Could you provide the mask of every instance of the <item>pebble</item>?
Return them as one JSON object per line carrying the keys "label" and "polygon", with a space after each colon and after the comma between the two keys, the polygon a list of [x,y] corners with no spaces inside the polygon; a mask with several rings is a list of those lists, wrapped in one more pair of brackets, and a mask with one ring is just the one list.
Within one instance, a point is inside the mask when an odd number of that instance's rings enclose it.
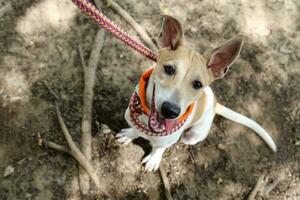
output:
{"label": "pebble", "polygon": [[198,30],[194,27],[193,27],[190,29],[192,33],[196,33],[197,31]]}
{"label": "pebble", "polygon": [[110,133],[111,131],[111,129],[105,124],[101,124],[101,128],[103,133],[106,134]]}
{"label": "pebble", "polygon": [[32,194],[30,193],[26,193],[25,195],[26,199],[30,199],[32,196]]}
{"label": "pebble", "polygon": [[223,181],[224,180],[220,177],[219,176],[217,183],[217,184],[221,184]]}
{"label": "pebble", "polygon": [[206,162],[204,164],[204,169],[206,170],[207,169],[209,164]]}
{"label": "pebble", "polygon": [[14,172],[14,168],[10,165],[8,165],[5,169],[3,175],[3,177],[6,177],[10,175]]}
{"label": "pebble", "polygon": [[225,150],[226,149],[226,145],[225,145],[221,143],[217,145],[217,148],[221,150]]}
{"label": "pebble", "polygon": [[111,129],[103,129],[103,133],[106,134],[110,133],[111,131]]}

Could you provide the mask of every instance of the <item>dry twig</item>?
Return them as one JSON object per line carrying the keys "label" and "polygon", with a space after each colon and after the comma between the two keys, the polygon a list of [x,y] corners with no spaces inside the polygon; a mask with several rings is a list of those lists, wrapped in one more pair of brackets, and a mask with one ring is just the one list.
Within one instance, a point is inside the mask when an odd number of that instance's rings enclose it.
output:
{"label": "dry twig", "polygon": [[45,85],[50,93],[55,99],[55,101],[59,101],[59,98],[56,94],[49,86],[47,82],[48,81],[42,81]]}
{"label": "dry twig", "polygon": [[257,194],[260,193],[261,196],[265,197],[269,196],[269,193],[275,188],[276,188],[280,181],[282,181],[284,177],[283,174],[279,174],[279,176],[271,183],[267,185],[267,180],[266,182],[267,177],[264,175],[260,176],[254,188],[251,192],[249,196],[248,195],[248,200],[254,200]]}
{"label": "dry twig", "polygon": [[162,166],[160,166],[159,169],[160,175],[164,186],[165,192],[165,193],[167,200],[173,200],[172,196],[171,195],[170,185],[165,171],[164,170]]}
{"label": "dry twig", "polygon": [[70,150],[64,146],[62,145],[57,144],[53,142],[50,142],[43,140],[43,142],[45,146],[53,149],[59,151],[70,154],[72,157]]}
{"label": "dry twig", "polygon": [[115,2],[112,0],[105,0],[109,6],[110,6],[124,18],[135,30],[140,36],[141,38],[146,44],[149,48],[155,51],[157,51],[157,47],[156,46],[152,41],[151,39],[143,28],[133,19],[131,15],[127,12],[120,6]]}
{"label": "dry twig", "polygon": [[55,104],[57,116],[63,133],[70,149],[70,153],[79,163],[85,170],[89,175],[96,185],[98,187],[100,187],[100,182],[96,172],[94,168],[91,164],[90,161],[85,158],[85,157],[73,141],[71,136],[67,128],[61,115],[57,101]]}
{"label": "dry twig", "polygon": [[55,106],[56,112],[59,122],[61,129],[69,147],[69,149],[61,145],[56,144],[52,142],[48,142],[44,141],[44,144],[50,148],[70,154],[83,168],[89,175],[94,182],[97,187],[100,188],[100,182],[98,177],[96,171],[91,164],[84,156],[72,139],[72,138],[67,128],[61,115],[61,114],[57,100],[55,102]]}
{"label": "dry twig", "polygon": [[281,182],[279,181],[282,181],[284,177],[283,178],[283,174],[280,174],[274,181],[264,188],[263,192],[262,192],[264,197],[265,197],[269,196],[270,192],[275,188],[276,188],[279,183]]}
{"label": "dry twig", "polygon": [[264,187],[266,183],[265,180],[265,175],[261,175],[258,179],[258,180],[255,186],[248,197],[248,199],[246,200],[254,200],[258,192],[262,191],[262,190]]}

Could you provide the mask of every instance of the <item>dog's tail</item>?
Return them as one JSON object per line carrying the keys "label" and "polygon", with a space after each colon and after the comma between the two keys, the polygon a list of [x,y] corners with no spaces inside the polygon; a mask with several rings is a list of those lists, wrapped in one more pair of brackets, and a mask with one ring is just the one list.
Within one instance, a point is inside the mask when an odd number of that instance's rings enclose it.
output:
{"label": "dog's tail", "polygon": [[277,149],[275,144],[273,140],[269,134],[256,122],[224,106],[218,103],[216,105],[216,114],[223,116],[223,117],[231,120],[246,126],[254,131],[265,141],[274,152],[276,152]]}

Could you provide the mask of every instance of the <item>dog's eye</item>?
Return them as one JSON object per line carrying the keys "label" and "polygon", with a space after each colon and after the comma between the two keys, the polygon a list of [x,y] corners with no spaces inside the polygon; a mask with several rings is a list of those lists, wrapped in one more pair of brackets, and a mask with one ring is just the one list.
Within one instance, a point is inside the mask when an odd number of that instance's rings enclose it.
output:
{"label": "dog's eye", "polygon": [[167,75],[171,75],[175,74],[176,71],[174,67],[170,65],[164,65],[164,70]]}
{"label": "dog's eye", "polygon": [[202,83],[198,80],[195,80],[195,82],[194,80],[192,84],[194,89],[200,89],[202,87]]}

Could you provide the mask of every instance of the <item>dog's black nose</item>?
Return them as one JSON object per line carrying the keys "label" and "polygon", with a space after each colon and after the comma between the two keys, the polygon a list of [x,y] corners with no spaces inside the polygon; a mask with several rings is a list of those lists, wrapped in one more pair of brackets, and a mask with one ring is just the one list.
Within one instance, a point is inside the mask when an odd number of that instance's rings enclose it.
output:
{"label": "dog's black nose", "polygon": [[161,107],[161,113],[165,118],[169,119],[173,119],[179,116],[179,115],[181,111],[180,107],[179,107],[175,104],[168,102],[163,102],[162,106]]}

